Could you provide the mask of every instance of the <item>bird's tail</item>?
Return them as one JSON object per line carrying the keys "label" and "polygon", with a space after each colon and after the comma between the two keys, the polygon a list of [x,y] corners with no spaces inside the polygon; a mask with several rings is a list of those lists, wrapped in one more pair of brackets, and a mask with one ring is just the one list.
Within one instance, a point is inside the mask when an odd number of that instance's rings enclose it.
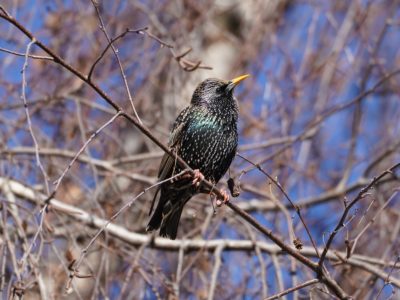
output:
{"label": "bird's tail", "polygon": [[151,207],[149,213],[151,216],[150,220],[146,228],[147,232],[159,229],[160,226],[162,221],[163,215],[164,205],[165,201],[161,201],[164,199],[160,196],[156,209],[152,215],[152,212],[153,208],[156,201],[157,196],[160,190],[158,189],[152,201]]}
{"label": "bird's tail", "polygon": [[161,227],[160,226],[163,218],[162,214],[163,212],[163,204],[162,206],[160,202],[152,215],[148,224],[146,228],[146,231],[151,231],[156,230]]}
{"label": "bird's tail", "polygon": [[171,239],[175,239],[177,235],[178,227],[184,205],[189,201],[192,196],[192,192],[184,191],[166,190],[168,191],[161,191],[157,206],[151,217],[146,229],[146,231],[151,231],[156,230],[160,228],[160,235]]}
{"label": "bird's tail", "polygon": [[[160,235],[171,239],[175,239],[177,235],[178,227],[183,208],[186,202],[190,199],[191,195],[187,195],[183,196],[174,194],[175,195],[169,195],[166,199],[162,195],[160,198],[156,208],[151,217],[146,229],[146,231],[151,231],[156,230],[160,228]],[[177,198],[180,201],[176,201]]]}
{"label": "bird's tail", "polygon": [[165,215],[164,216],[161,224],[160,233],[161,236],[169,238],[173,240],[175,239],[177,235],[178,227],[181,216],[183,210],[184,204],[183,202],[179,202]]}

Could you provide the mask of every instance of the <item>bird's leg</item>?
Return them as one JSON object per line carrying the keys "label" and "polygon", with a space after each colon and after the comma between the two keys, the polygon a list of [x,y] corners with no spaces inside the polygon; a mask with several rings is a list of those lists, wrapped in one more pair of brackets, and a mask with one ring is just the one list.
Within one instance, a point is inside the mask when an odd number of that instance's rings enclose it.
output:
{"label": "bird's leg", "polygon": [[228,201],[229,203],[229,196],[227,191],[222,189],[221,191],[220,189],[220,193],[222,197],[223,198],[219,197],[216,200],[216,205],[217,207],[221,207],[222,205],[227,203]]}
{"label": "bird's leg", "polygon": [[192,172],[188,171],[173,180],[173,182],[184,181],[190,179],[192,179],[193,180],[189,183],[185,183],[181,186],[177,187],[175,187],[175,190],[179,190],[189,188],[190,186],[194,186],[197,188],[199,187],[201,183],[204,179],[204,175],[201,173],[199,169],[196,169]]}

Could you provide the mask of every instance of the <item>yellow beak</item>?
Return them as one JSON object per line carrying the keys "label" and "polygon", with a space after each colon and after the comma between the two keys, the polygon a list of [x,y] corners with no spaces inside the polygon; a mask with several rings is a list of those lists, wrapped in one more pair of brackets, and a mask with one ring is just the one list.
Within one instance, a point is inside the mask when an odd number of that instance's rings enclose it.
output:
{"label": "yellow beak", "polygon": [[234,85],[235,86],[245,79],[251,76],[248,74],[244,74],[246,75],[242,75],[235,78],[231,80],[230,79],[230,83]]}

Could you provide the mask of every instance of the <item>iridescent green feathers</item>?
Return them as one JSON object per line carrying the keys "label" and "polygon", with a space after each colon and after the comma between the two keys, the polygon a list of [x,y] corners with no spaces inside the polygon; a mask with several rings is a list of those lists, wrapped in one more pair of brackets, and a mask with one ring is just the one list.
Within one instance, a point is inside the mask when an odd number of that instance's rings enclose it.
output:
{"label": "iridescent green feathers", "polygon": [[[208,79],[199,84],[192,97],[191,104],[180,113],[175,122],[172,129],[168,146],[176,153],[193,169],[199,169],[206,179],[212,182],[217,183],[228,169],[235,155],[238,142],[237,126],[238,114],[238,107],[237,102],[233,95],[233,89],[236,84],[248,76],[230,81],[224,81],[216,79]],[[157,207],[152,216],[147,227],[147,232],[160,228],[160,235],[175,239],[182,210],[187,201],[195,194],[199,192],[196,187],[180,182],[167,182],[162,184],[156,194],[154,202],[159,194]],[[158,177],[160,181],[168,178],[181,171],[174,158],[166,154],[161,161]]]}

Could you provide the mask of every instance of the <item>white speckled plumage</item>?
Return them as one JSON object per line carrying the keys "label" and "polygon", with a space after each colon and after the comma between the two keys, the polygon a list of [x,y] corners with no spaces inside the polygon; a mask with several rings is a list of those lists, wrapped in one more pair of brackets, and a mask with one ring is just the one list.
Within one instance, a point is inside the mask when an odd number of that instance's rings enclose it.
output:
{"label": "white speckled plumage", "polygon": [[[216,184],[226,172],[235,156],[238,142],[237,124],[238,118],[238,104],[233,95],[233,89],[237,82],[214,79],[208,79],[199,84],[193,94],[190,105],[181,112],[174,123],[169,140],[169,147],[185,160],[192,169],[199,169],[206,179]],[[175,239],[181,213],[184,205],[197,191],[195,187],[189,186],[179,190],[186,183],[178,182],[165,182],[160,188],[155,197],[159,194],[158,204],[147,226],[148,231],[160,228],[160,235]],[[162,160],[158,176],[160,180],[164,180],[181,171],[176,165],[175,159],[166,154]]]}

